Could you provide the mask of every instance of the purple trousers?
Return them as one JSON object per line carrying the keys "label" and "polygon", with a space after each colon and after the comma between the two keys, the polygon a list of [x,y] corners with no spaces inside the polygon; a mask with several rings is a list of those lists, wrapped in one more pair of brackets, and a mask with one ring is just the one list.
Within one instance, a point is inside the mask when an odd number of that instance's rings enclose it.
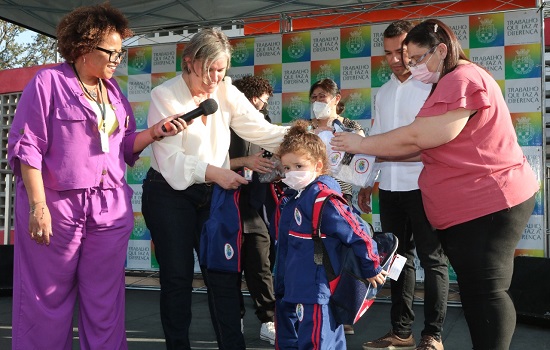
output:
{"label": "purple trousers", "polygon": [[58,192],[46,188],[46,200],[52,219],[53,235],[50,239],[50,246],[39,245],[31,239],[28,231],[29,205],[22,179],[18,178],[17,183],[15,209],[14,276],[12,325],[13,329],[12,349],[72,349],[73,331],[72,321],[76,300],[79,304],[78,329],[81,349],[127,349],[125,330],[125,276],[124,267],[129,237],[134,223],[131,201],[132,190],[127,185],[117,189],[83,189]]}

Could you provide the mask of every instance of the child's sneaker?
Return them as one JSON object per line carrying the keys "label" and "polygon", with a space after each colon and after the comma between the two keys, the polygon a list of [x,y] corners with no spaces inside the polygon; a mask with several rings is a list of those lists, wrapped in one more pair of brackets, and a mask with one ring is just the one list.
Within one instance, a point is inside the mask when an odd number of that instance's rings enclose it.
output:
{"label": "child's sneaker", "polygon": [[260,333],[260,339],[264,341],[269,341],[270,344],[273,345],[275,344],[275,337],[276,333],[275,329],[274,322],[264,322],[266,323],[262,323]]}

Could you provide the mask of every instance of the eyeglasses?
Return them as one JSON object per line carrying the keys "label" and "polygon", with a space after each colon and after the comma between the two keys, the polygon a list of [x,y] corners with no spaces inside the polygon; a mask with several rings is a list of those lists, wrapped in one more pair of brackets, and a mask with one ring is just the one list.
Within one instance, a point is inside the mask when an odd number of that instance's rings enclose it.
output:
{"label": "eyeglasses", "polygon": [[407,67],[416,67],[428,54],[432,54],[434,52],[438,45],[435,45],[429,50],[417,59],[415,60],[411,59],[407,65],[409,66]]}
{"label": "eyeglasses", "polygon": [[119,60],[122,61],[124,58],[126,54],[126,50],[121,50],[120,52],[113,50],[108,50],[97,46],[96,49],[98,50],[109,54],[109,61],[113,63],[116,63],[118,59]]}
{"label": "eyeglasses", "polygon": [[265,101],[259,97],[258,96],[258,100],[259,100],[263,103],[265,108],[267,108],[268,104],[268,101]]}

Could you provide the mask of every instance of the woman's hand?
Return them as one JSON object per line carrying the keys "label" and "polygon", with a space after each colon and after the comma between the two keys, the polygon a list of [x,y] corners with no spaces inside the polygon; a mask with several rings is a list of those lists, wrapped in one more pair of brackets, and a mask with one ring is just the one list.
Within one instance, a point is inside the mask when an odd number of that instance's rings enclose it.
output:
{"label": "woman's hand", "polygon": [[274,166],[273,162],[269,159],[262,156],[264,152],[263,150],[259,152],[245,157],[244,162],[245,166],[250,169],[259,173],[265,174],[273,170]]}
{"label": "woman's hand", "polygon": [[238,189],[239,185],[248,184],[248,181],[242,176],[231,170],[223,168],[216,167],[209,164],[207,167],[205,177],[206,181],[215,183],[227,190],[233,190]]}
{"label": "woman's hand", "polygon": [[377,288],[378,285],[382,285],[385,283],[386,277],[388,274],[388,272],[384,270],[382,270],[379,274],[373,277],[367,279],[372,286],[373,288]]}
{"label": "woman's hand", "polygon": [[333,150],[340,151],[344,151],[353,154],[357,154],[366,153],[362,151],[360,146],[361,142],[365,137],[354,133],[348,132],[336,132],[330,142]]}
{"label": "woman's hand", "polygon": [[41,201],[33,205],[31,205],[31,209],[29,213],[29,231],[31,239],[35,240],[38,244],[43,244],[50,245],[50,236],[53,236],[52,228],[51,223],[51,215],[45,201]]}
{"label": "woman's hand", "polygon": [[164,137],[173,136],[177,134],[187,128],[190,123],[191,125],[192,120],[188,123],[181,119],[177,117],[180,115],[174,115],[165,118],[149,128],[150,135],[153,140],[156,141],[162,140]]}

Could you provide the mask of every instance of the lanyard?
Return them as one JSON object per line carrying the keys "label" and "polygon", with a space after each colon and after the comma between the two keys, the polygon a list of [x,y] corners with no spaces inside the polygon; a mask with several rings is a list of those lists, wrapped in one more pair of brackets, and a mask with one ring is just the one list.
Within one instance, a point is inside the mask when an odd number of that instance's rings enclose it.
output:
{"label": "lanyard", "polygon": [[98,102],[99,98],[96,99],[88,90],[82,81],[77,71],[74,63],[73,62],[72,66],[78,80],[81,84],[85,92],[98,106],[100,110],[102,118],[102,132],[106,133],[106,108],[103,97],[102,86],[101,81],[98,77],[98,81],[101,98],[101,104]]}

